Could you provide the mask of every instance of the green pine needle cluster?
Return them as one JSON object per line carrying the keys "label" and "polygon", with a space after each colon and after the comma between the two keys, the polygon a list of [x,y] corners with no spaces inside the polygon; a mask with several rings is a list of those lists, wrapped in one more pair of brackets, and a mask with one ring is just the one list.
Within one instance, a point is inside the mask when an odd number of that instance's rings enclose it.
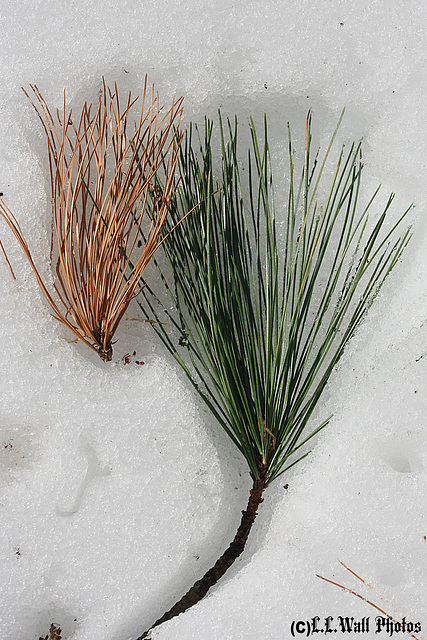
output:
{"label": "green pine needle cluster", "polygon": [[[330,376],[349,341],[410,238],[410,231],[396,232],[409,208],[387,232],[385,222],[393,194],[380,212],[373,206],[378,189],[364,207],[359,203],[362,172],[361,144],[342,149],[332,177],[325,168],[343,113],[322,160],[312,157],[311,114],[307,117],[304,165],[297,171],[289,126],[289,185],[287,203],[276,212],[266,118],[261,139],[250,121],[252,143],[248,158],[249,182],[242,182],[237,146],[238,123],[218,121],[221,138],[221,175],[215,175],[213,121],[206,120],[203,132],[191,126],[184,139],[179,155],[180,181],[170,209],[169,224],[173,231],[162,244],[173,272],[173,282],[164,269],[161,277],[177,312],[165,314],[148,286],[144,290],[145,301],[141,306],[148,317],[158,320],[152,325],[246,460],[254,479],[262,474],[270,483],[305,456],[298,455],[301,447],[329,422],[330,417],[307,435],[305,430]],[[318,203],[320,191],[328,194]],[[182,216],[194,209],[179,225]],[[173,329],[161,322],[173,323]]]}

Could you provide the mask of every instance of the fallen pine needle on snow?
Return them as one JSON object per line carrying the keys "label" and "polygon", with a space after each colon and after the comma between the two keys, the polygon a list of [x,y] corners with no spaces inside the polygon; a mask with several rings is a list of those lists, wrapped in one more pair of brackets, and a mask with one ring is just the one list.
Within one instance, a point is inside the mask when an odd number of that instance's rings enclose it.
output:
{"label": "fallen pine needle on snow", "polygon": [[[337,582],[324,577],[316,573],[316,577],[317,577],[329,583],[334,585],[351,594],[362,600],[390,619],[391,622],[397,624],[401,626],[402,623],[394,619],[391,615],[374,603],[367,598],[358,593],[352,589]],[[357,574],[347,566],[343,562],[339,561],[342,566],[364,584],[371,589],[373,589],[373,587]],[[401,630],[407,634],[415,640],[422,640],[416,636],[412,633],[406,629]]]}

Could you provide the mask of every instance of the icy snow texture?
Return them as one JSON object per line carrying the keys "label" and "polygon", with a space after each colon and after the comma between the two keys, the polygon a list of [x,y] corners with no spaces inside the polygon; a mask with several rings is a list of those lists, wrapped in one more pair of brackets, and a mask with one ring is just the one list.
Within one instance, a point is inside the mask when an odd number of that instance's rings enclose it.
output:
{"label": "icy snow texture", "polygon": [[[41,127],[19,88],[36,82],[51,106],[61,106],[63,87],[72,105],[96,96],[102,74],[125,90],[139,91],[146,72],[166,103],[173,94],[185,95],[186,121],[214,114],[220,105],[226,114],[238,113],[241,124],[267,111],[277,176],[286,166],[285,121],[291,120],[296,141],[301,140],[306,111],[313,106],[315,134],[325,142],[344,104],[348,108],[340,139],[364,136],[367,192],[381,180],[385,190],[398,192],[395,215],[414,200],[415,235],[401,265],[390,280],[348,350],[318,410],[318,420],[334,412],[334,420],[318,440],[312,455],[269,490],[243,557],[200,605],[152,632],[160,640],[273,640],[290,637],[290,622],[316,615],[375,616],[377,612],[364,602],[315,577],[316,572],[354,588],[394,616],[420,622],[426,630],[427,508],[426,390],[427,328],[425,201],[426,169],[426,5],[423,0],[279,1],[145,2],[74,1],[69,3],[2,0],[2,59],[0,83],[0,188],[20,222],[44,276],[51,277],[47,262],[50,221],[47,161]],[[210,565],[232,538],[250,486],[245,467],[145,325],[128,321],[119,329],[114,362],[106,366],[79,345],[50,317],[25,259],[3,223],[0,232],[18,279],[13,282],[4,260],[0,259],[2,373],[0,416],[0,639],[37,640],[55,620],[68,640],[126,640],[141,633]],[[374,586],[368,590],[338,564],[339,558]],[[123,365],[122,356],[136,350],[142,365]]]}

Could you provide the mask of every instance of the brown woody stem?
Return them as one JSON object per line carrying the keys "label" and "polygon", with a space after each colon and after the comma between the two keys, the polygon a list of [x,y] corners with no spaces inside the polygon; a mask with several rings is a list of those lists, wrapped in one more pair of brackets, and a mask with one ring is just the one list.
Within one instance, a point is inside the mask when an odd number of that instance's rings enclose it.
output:
{"label": "brown woody stem", "polygon": [[243,551],[250,531],[257,515],[257,509],[263,500],[262,496],[263,492],[267,485],[268,481],[266,477],[267,465],[263,465],[260,476],[254,480],[246,510],[242,512],[242,516],[240,524],[234,539],[226,550],[216,562],[211,569],[209,569],[201,579],[197,581],[181,599],[136,640],[145,640],[152,629],[180,614],[199,602],[207,593],[211,587],[217,583]]}

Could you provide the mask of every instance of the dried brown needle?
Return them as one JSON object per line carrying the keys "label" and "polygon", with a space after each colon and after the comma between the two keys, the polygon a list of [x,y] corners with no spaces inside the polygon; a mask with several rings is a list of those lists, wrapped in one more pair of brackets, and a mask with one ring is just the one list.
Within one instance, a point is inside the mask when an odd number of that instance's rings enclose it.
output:
{"label": "dried brown needle", "polygon": [[[360,594],[356,591],[335,581],[324,577],[316,573],[316,577],[317,577],[329,583],[338,587],[362,600],[391,620],[392,623],[400,624],[391,615],[374,603],[367,598]],[[339,561],[342,566],[360,581],[372,590],[373,587],[345,564],[341,561]],[[403,631],[415,640],[419,640],[416,636],[407,630]]]}
{"label": "dried brown needle", "polygon": [[[175,190],[174,175],[182,136],[178,130],[182,112],[182,98],[174,99],[169,110],[164,112],[154,88],[148,91],[146,77],[141,102],[129,93],[124,108],[120,103],[117,84],[112,91],[103,81],[97,108],[85,101],[77,119],[66,106],[65,91],[63,109],[53,116],[37,86],[31,86],[33,97],[24,91],[37,112],[46,134],[50,171],[53,215],[51,254],[54,265],[54,294],[49,291],[33,261],[30,250],[17,220],[0,197],[0,212],[17,239],[34,272],[42,292],[53,311],[53,315],[105,361],[112,359],[112,338],[134,295],[144,269],[161,242],[169,206]],[[141,246],[140,231],[145,216],[145,245]],[[162,166],[162,190],[156,182],[156,173]],[[135,108],[138,112],[133,127],[128,123]]]}

